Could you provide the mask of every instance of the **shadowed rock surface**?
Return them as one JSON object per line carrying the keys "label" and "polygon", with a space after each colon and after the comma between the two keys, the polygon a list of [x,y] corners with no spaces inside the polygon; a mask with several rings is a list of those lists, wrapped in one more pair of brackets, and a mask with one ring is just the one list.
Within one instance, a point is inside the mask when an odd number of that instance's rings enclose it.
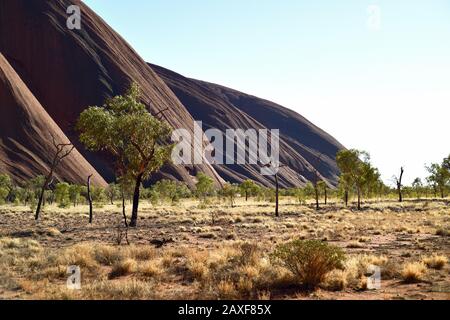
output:
{"label": "shadowed rock surface", "polygon": [[[22,81],[4,57],[0,53],[0,103],[2,115],[0,119],[0,171],[9,173],[16,181],[33,178],[40,174],[47,174],[49,170],[48,166],[54,154],[53,136],[57,143],[68,143],[69,140],[47,113]],[[69,156],[62,161],[56,172],[55,177],[60,180],[65,179],[79,183],[84,184],[88,175],[93,174],[93,184],[105,186],[106,182],[96,171],[81,155],[77,150],[73,150]]]}
{"label": "shadowed rock surface", "polygon": [[[123,93],[134,80],[142,88],[142,102],[148,106],[150,112],[154,114],[162,110],[168,122],[175,128],[182,127],[193,131],[193,118],[169,88],[125,41],[98,16],[79,0],[1,0],[0,5],[0,50],[5,56],[28,87],[48,113],[104,178],[109,181],[113,180],[114,175],[111,169],[111,162],[103,156],[87,152],[79,142],[74,127],[80,113],[87,107],[93,105],[103,105],[105,99]],[[213,177],[216,182],[221,179],[210,165],[200,165],[185,167],[167,165],[160,176],[175,178],[193,184],[192,176],[201,171]],[[66,25],[67,16],[66,9],[73,4],[81,6],[82,25],[81,30],[69,30]]]}
{"label": "shadowed rock surface", "polygon": [[[217,128],[223,131],[230,128],[253,129],[281,129],[280,161],[285,165],[280,171],[280,184],[284,187],[303,185],[314,177],[314,168],[318,169],[321,177],[331,185],[336,185],[338,172],[334,158],[337,151],[344,147],[330,136],[296,113],[271,102],[214,84],[186,78],[163,68],[149,65],[130,47],[128,43],[91,10],[79,0],[1,0],[0,5],[0,51],[11,65],[29,92],[47,115],[106,181],[113,181],[112,161],[107,156],[86,151],[79,141],[74,127],[80,113],[89,106],[102,105],[107,98],[124,93],[132,81],[136,82],[142,89],[142,101],[151,113],[156,114],[164,110],[163,117],[175,128],[183,128],[193,131],[194,119],[203,121],[204,129]],[[235,182],[252,179],[266,186],[274,185],[274,177],[261,175],[259,166],[252,165],[214,165],[205,164],[184,166],[166,165],[153,179],[166,178],[177,179],[193,186],[197,172],[203,172],[212,177],[218,185],[224,180]],[[74,4],[81,6],[81,30],[69,30],[66,25],[67,7]],[[30,161],[22,163],[22,155],[16,154],[17,164],[27,170],[26,174],[16,174],[13,166],[7,166],[2,169],[16,177],[30,177],[41,173]],[[26,149],[29,141],[22,137],[19,123],[16,128],[9,130],[7,135],[2,131],[2,139],[8,138],[19,142]],[[20,116],[11,111],[5,112],[3,121],[8,122]],[[1,145],[0,154],[5,154],[10,146]],[[73,180],[73,175],[68,174],[60,177],[66,180]],[[21,153],[20,148],[9,152],[9,158],[13,157],[13,152]]]}
{"label": "shadowed rock surface", "polygon": [[[302,185],[314,178],[314,167],[318,170],[321,177],[331,185],[336,185],[339,171],[335,161],[335,157],[338,151],[344,148],[338,141],[297,113],[272,102],[215,84],[188,78],[167,69],[151,64],[152,69],[165,81],[196,120],[202,120],[204,129],[218,128],[224,131],[229,128],[256,129],[280,129],[280,162],[287,167],[280,169],[280,184],[286,187]],[[226,166],[214,166],[224,179],[238,182],[248,177],[265,185],[273,185],[273,178],[261,176],[258,166],[247,166],[228,165]]]}

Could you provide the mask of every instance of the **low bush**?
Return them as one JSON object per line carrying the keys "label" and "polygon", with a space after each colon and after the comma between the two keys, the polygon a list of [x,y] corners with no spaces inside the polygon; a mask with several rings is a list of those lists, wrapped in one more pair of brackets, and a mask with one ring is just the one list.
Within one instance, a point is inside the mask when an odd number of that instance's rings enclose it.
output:
{"label": "low bush", "polygon": [[315,240],[295,240],[284,244],[278,245],[271,255],[271,259],[274,264],[278,264],[287,269],[297,278],[300,283],[310,289],[315,288],[324,281],[327,274],[333,270],[342,268],[345,257],[343,251],[339,247],[328,245],[327,243]]}

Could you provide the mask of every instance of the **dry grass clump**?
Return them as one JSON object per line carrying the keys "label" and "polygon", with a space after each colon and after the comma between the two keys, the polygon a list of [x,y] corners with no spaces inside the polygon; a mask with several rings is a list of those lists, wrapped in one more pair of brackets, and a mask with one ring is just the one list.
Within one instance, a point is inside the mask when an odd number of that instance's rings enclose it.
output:
{"label": "dry grass clump", "polygon": [[442,255],[431,255],[433,256],[424,257],[422,260],[423,263],[429,268],[439,270],[443,269],[448,262],[448,258],[446,256]]}
{"label": "dry grass clump", "polygon": [[208,257],[208,252],[191,252],[187,259],[186,266],[186,271],[185,277],[189,280],[203,281],[208,278],[209,274]]}
{"label": "dry grass clump", "polygon": [[295,240],[290,242],[283,244],[277,246],[271,257],[272,262],[281,266],[289,270],[294,276],[300,284],[310,289],[314,289],[324,281],[328,273],[336,269],[342,269],[345,256],[343,251],[338,247],[327,244],[327,243],[315,240]]}
{"label": "dry grass clump", "polygon": [[415,262],[411,263],[408,263],[404,265],[402,270],[401,272],[401,276],[404,282],[407,283],[416,283],[422,281],[427,272],[427,268],[425,264],[422,262]]}
{"label": "dry grass clump", "polygon": [[122,261],[120,261],[114,264],[110,273],[109,274],[109,279],[113,279],[124,276],[134,273],[137,269],[137,265],[136,261],[130,258],[129,258]]}
{"label": "dry grass clump", "polygon": [[78,244],[71,247],[63,250],[57,258],[56,262],[58,265],[62,265],[66,266],[75,265],[86,270],[95,271],[99,268],[99,264],[97,262],[94,257],[94,253],[95,247],[89,244]]}
{"label": "dry grass clump", "polygon": [[97,245],[99,246],[95,246],[93,252],[95,260],[102,265],[108,266],[112,266],[113,265],[124,259],[124,254],[117,248],[112,246],[102,245]]}
{"label": "dry grass clump", "polygon": [[282,272],[277,274],[277,268],[272,268],[268,259],[257,245],[249,243],[237,243],[228,246],[224,246],[210,252],[198,251],[190,251],[186,253],[185,278],[192,281],[197,281],[201,289],[200,298],[207,299],[245,299],[258,297],[260,291],[271,290]]}
{"label": "dry grass clump", "polygon": [[348,287],[358,290],[363,290],[367,289],[367,277],[370,272],[369,268],[371,265],[381,268],[381,275],[382,279],[388,279],[396,276],[397,273],[395,269],[395,265],[385,256],[365,255],[357,255],[351,257],[345,261],[343,271],[341,272],[336,271],[332,272],[325,283],[326,288],[332,290],[343,290]]}
{"label": "dry grass clump", "polygon": [[149,246],[133,246],[133,245],[126,248],[126,252],[127,256],[134,259],[138,261],[144,261],[149,260],[157,256],[157,252],[153,247]]}
{"label": "dry grass clump", "polygon": [[132,300],[155,299],[156,291],[154,288],[153,284],[146,281],[142,281],[134,279],[124,281],[97,281],[89,285],[83,287],[82,294],[85,299],[119,300]]}
{"label": "dry grass clump", "polygon": [[9,238],[1,238],[0,241],[0,249],[8,251],[8,250],[12,250],[16,249],[22,252],[22,253],[26,252],[29,253],[35,252],[34,253],[41,251],[41,247],[37,241],[23,238],[17,239],[18,238],[13,239]]}
{"label": "dry grass clump", "polygon": [[344,270],[334,270],[327,274],[327,275],[324,282],[324,288],[331,291],[341,291],[346,289],[348,285],[348,273]]}
{"label": "dry grass clump", "polygon": [[159,276],[163,271],[160,260],[152,260],[150,261],[146,261],[138,265],[137,272],[145,278],[155,278]]}

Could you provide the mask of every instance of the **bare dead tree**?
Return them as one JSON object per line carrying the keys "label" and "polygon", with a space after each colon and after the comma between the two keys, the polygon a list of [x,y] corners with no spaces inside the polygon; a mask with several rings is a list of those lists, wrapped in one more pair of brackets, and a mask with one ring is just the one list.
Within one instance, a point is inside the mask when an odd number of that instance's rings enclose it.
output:
{"label": "bare dead tree", "polygon": [[91,179],[93,175],[92,174],[88,176],[87,183],[87,199],[89,203],[89,224],[92,224],[93,220],[93,208],[91,192]]}
{"label": "bare dead tree", "polygon": [[395,176],[394,175],[394,180],[396,185],[399,198],[399,202],[403,202],[402,189],[402,180],[404,172],[404,168],[402,167],[401,166],[400,175],[399,177]]}
{"label": "bare dead tree", "polygon": [[119,223],[117,227],[116,237],[115,240],[117,244],[117,245],[121,245],[124,238],[125,240],[127,245],[131,245],[130,244],[128,237],[128,230],[129,230],[128,226],[124,228],[123,227],[121,223]]}
{"label": "bare dead tree", "polygon": [[40,216],[40,213],[44,197],[45,191],[48,187],[53,178],[53,175],[56,169],[63,159],[70,155],[70,154],[74,149],[73,143],[57,143],[54,136],[52,134],[52,141],[55,151],[52,161],[49,168],[50,168],[48,173],[45,178],[44,183],[41,190],[37,207],[35,215],[35,220],[38,220]]}
{"label": "bare dead tree", "polygon": [[314,188],[315,193],[316,209],[316,210],[320,210],[319,195],[319,183],[321,180],[318,170],[315,168],[317,168],[317,164],[319,164],[322,160],[321,161],[322,154],[318,155],[320,156],[317,156],[314,162],[313,170],[313,174],[314,174],[312,183]]}
{"label": "bare dead tree", "polygon": [[286,165],[279,165],[276,167],[274,167],[272,162],[267,163],[269,164],[264,165],[260,165],[260,166],[268,168],[271,168],[275,170],[275,175],[274,173],[275,181],[275,195],[276,199],[275,212],[275,216],[277,217],[281,216],[279,214],[279,179],[278,175],[280,167],[281,168],[286,167]]}
{"label": "bare dead tree", "polygon": [[161,118],[163,118],[169,123],[170,123],[164,112],[169,110],[169,108],[164,108],[166,109],[161,110],[154,115],[154,117],[161,121],[164,120]]}

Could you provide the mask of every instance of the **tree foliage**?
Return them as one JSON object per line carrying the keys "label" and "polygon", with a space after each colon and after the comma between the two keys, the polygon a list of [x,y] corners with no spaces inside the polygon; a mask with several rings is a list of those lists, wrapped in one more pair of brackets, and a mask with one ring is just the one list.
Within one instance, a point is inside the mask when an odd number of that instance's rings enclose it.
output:
{"label": "tree foliage", "polygon": [[141,183],[149,178],[151,174],[157,171],[169,160],[173,145],[168,143],[171,132],[170,126],[150,114],[144,104],[140,102],[140,91],[137,84],[132,84],[126,94],[122,96],[116,96],[110,99],[101,107],[96,106],[90,107],[81,113],[77,126],[80,133],[80,141],[90,150],[108,152],[116,158],[116,169],[120,176],[125,175],[132,177],[135,181],[132,216],[130,226],[136,226]]}

